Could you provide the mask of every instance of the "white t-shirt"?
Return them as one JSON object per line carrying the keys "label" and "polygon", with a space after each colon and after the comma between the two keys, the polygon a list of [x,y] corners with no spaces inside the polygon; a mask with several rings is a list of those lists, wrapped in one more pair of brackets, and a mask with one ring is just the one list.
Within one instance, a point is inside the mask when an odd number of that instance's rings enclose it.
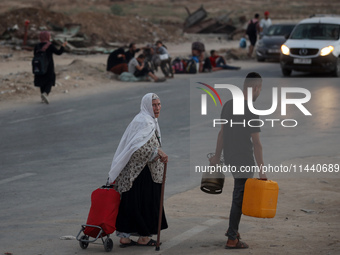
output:
{"label": "white t-shirt", "polygon": [[259,24],[262,29],[263,29],[262,33],[264,34],[266,33],[268,28],[272,25],[272,22],[270,18],[266,19],[262,18],[264,19],[261,19],[260,24]]}

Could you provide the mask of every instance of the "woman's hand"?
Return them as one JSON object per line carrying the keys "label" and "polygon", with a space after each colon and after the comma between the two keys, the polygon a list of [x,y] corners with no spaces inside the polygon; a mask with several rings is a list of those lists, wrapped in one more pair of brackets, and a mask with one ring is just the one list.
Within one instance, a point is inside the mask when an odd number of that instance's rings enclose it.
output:
{"label": "woman's hand", "polygon": [[158,154],[160,158],[160,161],[163,163],[167,163],[168,161],[168,156],[160,149],[158,149]]}

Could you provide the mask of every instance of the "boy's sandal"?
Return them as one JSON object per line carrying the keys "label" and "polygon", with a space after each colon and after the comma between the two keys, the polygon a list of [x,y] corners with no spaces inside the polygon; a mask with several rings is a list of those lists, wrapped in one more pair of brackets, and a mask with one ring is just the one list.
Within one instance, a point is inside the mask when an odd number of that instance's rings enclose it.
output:
{"label": "boy's sandal", "polygon": [[[239,233],[237,233],[237,237],[236,237],[239,241],[241,238],[241,237]],[[228,236],[227,232],[226,231],[225,236]]]}
{"label": "boy's sandal", "polygon": [[246,244],[246,243],[239,240],[237,244],[235,246],[231,246],[227,245],[224,247],[227,249],[245,249],[250,247]]}
{"label": "boy's sandal", "polygon": [[125,248],[130,246],[134,246],[137,245],[137,242],[136,242],[132,240],[128,243],[122,243],[120,244],[120,248]]}

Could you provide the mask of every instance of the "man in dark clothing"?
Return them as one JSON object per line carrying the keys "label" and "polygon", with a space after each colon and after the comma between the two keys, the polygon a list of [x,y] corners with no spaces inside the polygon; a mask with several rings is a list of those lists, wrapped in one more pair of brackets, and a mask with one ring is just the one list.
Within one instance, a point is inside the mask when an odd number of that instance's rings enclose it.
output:
{"label": "man in dark clothing", "polygon": [[[223,150],[225,165],[230,165],[238,170],[233,174],[234,180],[234,189],[229,221],[229,227],[226,234],[228,238],[225,248],[232,248],[236,249],[243,248],[248,248],[247,244],[239,240],[240,236],[238,232],[242,211],[242,207],[244,188],[247,178],[253,178],[254,172],[242,172],[241,167],[246,166],[255,166],[254,155],[257,164],[260,170],[259,174],[260,179],[267,180],[266,176],[262,170],[263,162],[262,147],[259,135],[261,131],[259,127],[251,127],[257,125],[254,123],[260,116],[251,113],[248,107],[247,99],[248,87],[252,90],[253,101],[255,101],[260,94],[262,85],[262,77],[257,73],[253,72],[248,74],[245,80],[243,88],[244,100],[244,115],[233,115],[233,100],[229,100],[223,107],[221,115],[221,119],[226,119],[229,124],[222,125],[218,136],[215,156],[210,159],[211,164],[215,165],[219,163],[221,154]],[[252,126],[248,125],[248,120],[252,120]]]}
{"label": "man in dark clothing", "polygon": [[130,43],[129,48],[125,53],[125,54],[126,63],[129,63],[131,59],[135,57],[135,53],[139,52],[140,50],[140,49],[136,47],[135,43]]}
{"label": "man in dark clothing", "polygon": [[131,73],[136,77],[143,77],[148,76],[152,78],[156,82],[163,82],[167,79],[163,78],[158,78],[149,67],[145,65],[145,56],[142,54],[141,54],[136,58],[132,58],[130,61],[128,65],[128,69],[130,73]]}
{"label": "man in dark clothing", "polygon": [[119,75],[124,72],[128,72],[128,66],[125,60],[125,53],[123,48],[119,48],[111,53],[107,61],[107,71],[110,71],[118,75]]}
{"label": "man in dark clothing", "polygon": [[259,20],[259,15],[260,14],[256,13],[253,19],[250,20],[247,27],[246,33],[248,36],[250,43],[248,55],[248,57],[252,57],[253,52],[257,39],[257,35],[260,31]]}

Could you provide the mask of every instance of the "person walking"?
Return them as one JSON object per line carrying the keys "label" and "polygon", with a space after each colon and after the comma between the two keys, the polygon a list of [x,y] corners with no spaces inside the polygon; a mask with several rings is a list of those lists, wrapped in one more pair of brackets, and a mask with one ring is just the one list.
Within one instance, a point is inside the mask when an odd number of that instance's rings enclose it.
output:
{"label": "person walking", "polygon": [[246,35],[248,35],[248,40],[249,38],[250,44],[248,53],[248,57],[252,58],[253,51],[256,44],[257,38],[258,33],[260,32],[259,19],[259,15],[257,12],[254,16],[254,18],[249,21],[246,32]]}
{"label": "person walking", "polygon": [[233,115],[233,100],[230,100],[224,104],[221,115],[221,119],[226,119],[231,122],[238,124],[232,125],[222,125],[218,135],[216,148],[214,157],[210,158],[210,164],[217,165],[220,161],[220,157],[223,149],[225,165],[235,166],[237,170],[233,175],[234,179],[234,186],[229,221],[229,227],[225,235],[229,238],[225,246],[226,249],[240,249],[249,247],[246,243],[240,240],[239,228],[242,212],[242,206],[245,183],[248,178],[253,178],[254,174],[253,172],[244,173],[239,170],[243,166],[255,166],[254,155],[257,164],[260,170],[259,175],[260,179],[266,180],[267,178],[262,169],[263,163],[262,147],[260,139],[260,127],[256,127],[248,125],[240,125],[240,123],[248,123],[249,119],[253,121],[260,117],[250,112],[247,101],[249,87],[252,91],[253,101],[257,99],[260,94],[262,86],[262,78],[257,72],[252,72],[247,75],[243,85],[244,103],[244,115]]}
{"label": "person walking", "polygon": [[260,27],[260,36],[262,36],[266,34],[268,30],[268,29],[272,24],[272,22],[270,18],[269,17],[269,11],[265,11],[264,14],[264,18],[262,18],[259,25]]}
{"label": "person walking", "polygon": [[67,44],[66,40],[58,50],[50,41],[52,35],[47,31],[42,31],[39,36],[41,42],[35,46],[34,51],[34,57],[41,52],[45,53],[46,62],[45,64],[47,69],[46,73],[42,74],[34,74],[34,84],[36,87],[40,87],[41,97],[43,103],[49,104],[48,96],[51,92],[52,86],[55,86],[56,77],[55,73],[54,68],[53,54],[60,55],[64,52],[64,48]]}
{"label": "person walking", "polygon": [[[168,157],[162,150],[161,132],[158,123],[158,119],[161,108],[161,103],[159,97],[153,93],[148,93],[142,99],[140,113],[136,115],[125,131],[114,156],[109,174],[109,182],[114,184],[115,189],[121,194],[121,200],[118,215],[116,221],[116,233],[120,238],[120,247],[137,246],[155,246],[157,242],[150,237],[158,232],[158,220],[160,207],[161,191],[164,169],[164,163],[168,163]],[[163,207],[161,229],[165,229],[168,227]],[[139,236],[137,242],[131,239],[132,234]]]}

